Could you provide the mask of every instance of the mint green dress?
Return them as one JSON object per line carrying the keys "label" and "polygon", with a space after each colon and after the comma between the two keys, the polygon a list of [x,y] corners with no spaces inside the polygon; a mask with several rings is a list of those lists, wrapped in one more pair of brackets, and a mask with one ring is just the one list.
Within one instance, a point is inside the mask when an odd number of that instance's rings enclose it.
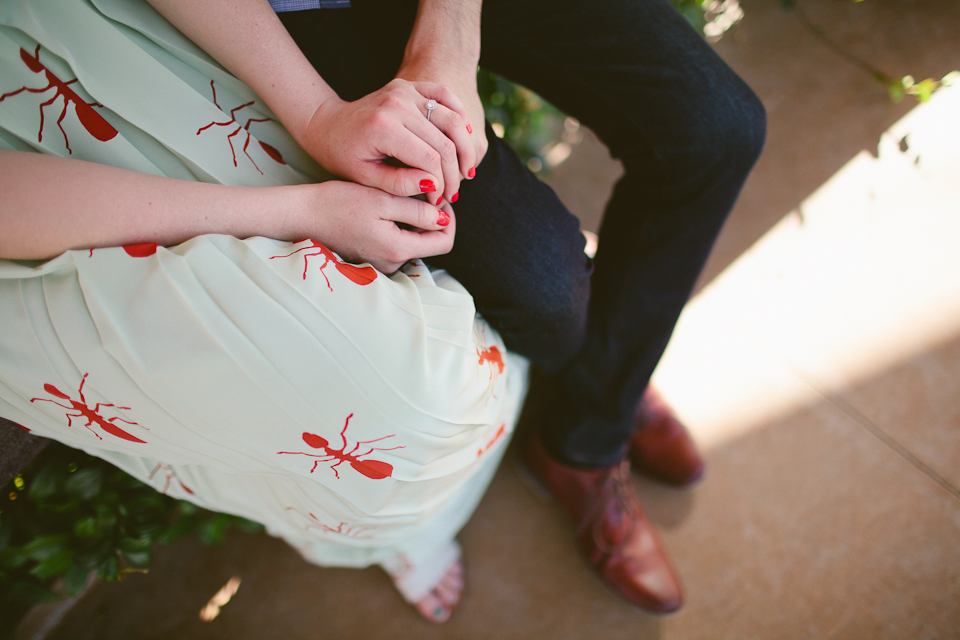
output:
{"label": "mint green dress", "polygon": [[[450,541],[471,515],[491,479],[513,429],[526,389],[526,361],[507,353],[499,336],[476,314],[471,296],[449,275],[414,260],[389,277],[366,265],[349,265],[319,242],[205,235],[170,248],[147,245],[70,251],[45,263],[0,260],[0,414],[33,432],[106,459],[164,493],[261,522],[318,565],[360,566],[423,554]],[[326,180],[329,176],[299,148],[259,98],[139,0],[0,0],[0,148],[78,158],[155,175],[233,185],[266,186]]]}

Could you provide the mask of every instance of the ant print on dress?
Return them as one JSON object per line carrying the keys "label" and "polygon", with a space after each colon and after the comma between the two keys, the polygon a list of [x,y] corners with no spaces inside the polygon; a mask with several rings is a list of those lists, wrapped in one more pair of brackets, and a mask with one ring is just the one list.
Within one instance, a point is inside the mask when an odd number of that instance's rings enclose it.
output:
{"label": "ant print on dress", "polygon": [[165,483],[161,493],[166,495],[173,480],[176,479],[181,488],[187,493],[193,495],[194,491],[192,490],[180,480],[176,473],[169,464],[158,463],[154,468],[148,477],[148,481],[152,481],[157,472],[162,470],[165,475]]}
{"label": "ant print on dress", "polygon": [[492,448],[496,443],[500,441],[506,433],[506,424],[502,423],[493,436],[486,444],[477,451],[477,457],[481,456]]}
{"label": "ant print on dress", "polygon": [[[229,113],[231,119],[225,122],[212,122],[200,128],[197,132],[198,137],[204,131],[215,126],[219,127],[236,125],[236,129],[227,135],[227,140],[231,150],[234,167],[238,166],[235,149],[231,139],[242,131],[247,135],[242,151],[262,176],[263,172],[249,154],[248,149],[251,139],[251,135],[249,131],[250,125],[255,122],[267,122],[273,120],[269,118],[249,118],[245,125],[241,126],[237,121],[235,113],[256,103],[254,99],[233,109]],[[264,142],[258,140],[259,145],[268,156],[279,164],[286,164],[280,152],[274,147]],[[217,103],[216,90],[212,79],[210,83],[213,94],[213,102],[222,112],[223,108]]]}
{"label": "ant print on dress", "polygon": [[72,155],[68,137],[63,128],[62,123],[67,113],[68,107],[72,103],[79,121],[86,131],[99,141],[105,142],[114,138],[118,132],[92,107],[104,105],[94,102],[89,104],[68,86],[77,82],[76,78],[66,82],[62,81],[41,62],[39,54],[42,46],[38,44],[32,57],[25,49],[20,48],[20,56],[24,63],[33,73],[45,73],[48,84],[42,88],[33,88],[25,86],[17,90],[0,95],[0,102],[25,91],[29,93],[44,93],[53,87],[56,91],[52,97],[40,105],[40,124],[38,134],[38,142],[42,142],[45,115],[44,107],[52,105],[60,95],[64,97],[64,103],[57,122],[58,127],[63,135],[68,153]]}
{"label": "ant print on dress", "polygon": [[316,252],[303,254],[304,264],[303,279],[306,281],[309,257],[323,256],[324,261],[319,269],[326,281],[329,290],[334,291],[324,270],[328,264],[333,263],[339,273],[351,281],[362,286],[369,284],[377,278],[377,271],[372,267],[359,267],[342,261],[329,249],[316,240],[304,239],[293,242],[297,244],[308,241],[310,244],[285,255],[273,256],[269,259],[287,258],[301,252],[316,249]]}
{"label": "ant print on dress", "polygon": [[70,402],[70,407],[53,400],[38,397],[31,399],[31,403],[39,401],[50,402],[70,411],[77,411],[77,413],[67,413],[68,427],[72,427],[72,418],[86,418],[87,422],[84,426],[99,439],[104,439],[90,427],[95,424],[108,434],[125,440],[137,443],[146,443],[145,441],[130,434],[113,423],[117,421],[123,422],[129,425],[145,427],[136,423],[118,417],[106,418],[100,414],[101,408],[112,407],[121,410],[131,410],[131,407],[124,407],[108,403],[97,403],[94,407],[90,407],[83,393],[83,387],[89,373],[84,373],[78,392],[80,400],[74,400],[50,383],[44,384],[44,389],[47,393],[56,397]]}
{"label": "ant print on dress", "polygon": [[[126,245],[122,247],[127,255],[139,258],[148,257],[155,254],[160,245],[156,243],[141,243],[143,244]],[[88,256],[92,258],[95,248],[90,248]]]}
{"label": "ant print on dress", "polygon": [[306,515],[298,509],[294,507],[286,507],[287,515],[296,514],[304,522],[298,523],[303,525],[304,530],[316,529],[328,533],[332,533],[355,538],[370,538],[369,529],[362,527],[356,527],[344,522],[340,522],[336,528],[323,524],[316,515],[310,512]]}
{"label": "ant print on dress", "polygon": [[489,367],[489,390],[491,397],[497,398],[493,391],[495,387],[497,378],[503,373],[505,366],[502,353],[496,344],[485,349],[485,328],[481,327],[480,331],[475,331],[478,347],[476,350],[479,357],[478,363],[481,367],[485,365]]}
{"label": "ant print on dress", "polygon": [[322,450],[322,454],[282,451],[277,454],[301,455],[316,458],[312,467],[310,473],[315,471],[320,462],[336,461],[330,468],[334,471],[336,478],[340,479],[337,467],[344,462],[348,462],[353,469],[368,478],[376,480],[392,477],[393,466],[385,462],[374,460],[360,460],[361,457],[369,455],[375,451],[390,451],[406,447],[400,446],[385,449],[372,447],[361,453],[357,453],[361,446],[377,442],[394,437],[394,435],[384,436],[373,440],[357,442],[350,451],[346,451],[347,445],[345,434],[348,428],[350,419],[355,415],[351,413],[347,418],[341,434],[342,446],[338,449],[332,448],[326,439],[318,435],[306,432],[302,433],[302,438],[311,448]]}

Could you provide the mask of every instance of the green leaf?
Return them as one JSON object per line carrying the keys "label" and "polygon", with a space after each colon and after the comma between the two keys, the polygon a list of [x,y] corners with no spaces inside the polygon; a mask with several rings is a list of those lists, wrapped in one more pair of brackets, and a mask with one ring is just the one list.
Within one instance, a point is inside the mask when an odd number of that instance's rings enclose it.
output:
{"label": "green leaf", "polygon": [[24,551],[22,547],[11,547],[0,552],[0,567],[14,569],[19,567],[26,563],[30,559],[28,554]]}
{"label": "green leaf", "polygon": [[116,555],[112,554],[102,560],[97,567],[97,572],[99,577],[107,581],[112,581],[117,579],[117,560]]}
{"label": "green leaf", "polygon": [[222,542],[226,532],[230,525],[230,517],[224,514],[217,514],[215,517],[203,523],[199,529],[198,534],[202,542],[207,545],[214,545]]}
{"label": "green leaf", "polygon": [[31,500],[36,501],[41,501],[55,494],[57,491],[60,478],[57,470],[53,464],[48,464],[42,468],[38,474],[34,477],[29,489],[28,494]]}
{"label": "green leaf", "polygon": [[246,533],[261,533],[265,530],[265,526],[261,523],[246,519],[247,518],[237,517],[235,521],[240,530]]}
{"label": "green leaf", "polygon": [[70,475],[65,484],[65,489],[68,494],[82,500],[91,500],[101,491],[103,477],[101,469],[94,467],[86,467]]}
{"label": "green leaf", "polygon": [[126,553],[136,553],[150,550],[152,546],[152,540],[145,537],[135,538],[127,537],[122,539],[119,546],[120,550]]}
{"label": "green leaf", "polygon": [[705,21],[703,11],[702,9],[694,4],[681,7],[680,9],[680,13],[693,28],[699,31],[702,29]]}
{"label": "green leaf", "polygon": [[911,95],[915,96],[920,102],[927,102],[935,91],[939,88],[940,84],[939,82],[930,78],[928,78],[918,83],[912,84],[907,88],[906,92]]}
{"label": "green leaf", "polygon": [[71,550],[65,549],[58,553],[49,557],[29,571],[31,574],[41,579],[49,579],[61,575],[70,567],[73,562],[74,553]]}
{"label": "green leaf", "polygon": [[782,9],[787,10],[792,10],[795,6],[795,0],[780,0],[780,5]]}
{"label": "green leaf", "polygon": [[77,521],[74,527],[74,535],[80,538],[94,538],[98,537],[100,533],[100,529],[97,518],[92,516],[88,516]]}
{"label": "green leaf", "polygon": [[901,81],[894,80],[887,85],[890,99],[894,102],[897,103],[901,102],[904,98],[906,93],[906,87],[904,87]]}
{"label": "green leaf", "polygon": [[50,535],[36,538],[22,548],[25,553],[32,559],[38,562],[42,562],[59,554],[66,550],[67,536],[63,535]]}
{"label": "green leaf", "polygon": [[63,582],[65,590],[69,596],[74,596],[86,586],[89,574],[89,570],[75,563],[67,569],[63,576]]}
{"label": "green leaf", "polygon": [[145,551],[141,552],[136,552],[130,553],[126,552],[122,552],[123,558],[132,565],[136,567],[148,567],[152,562],[152,555],[150,551]]}

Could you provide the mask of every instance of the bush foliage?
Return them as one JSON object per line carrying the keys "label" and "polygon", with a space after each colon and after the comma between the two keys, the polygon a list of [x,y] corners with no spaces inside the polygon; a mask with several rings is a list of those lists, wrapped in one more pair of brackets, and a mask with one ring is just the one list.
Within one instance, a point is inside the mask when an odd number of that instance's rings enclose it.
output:
{"label": "bush foliage", "polygon": [[55,601],[67,595],[74,595],[83,588],[92,572],[106,581],[120,580],[130,572],[145,572],[152,562],[155,543],[169,544],[195,531],[206,545],[220,542],[231,525],[250,532],[262,531],[263,526],[235,516],[214,513],[161,493],[101,459],[53,442],[6,487],[0,500],[0,621],[0,639],[12,638],[14,624],[32,604]]}

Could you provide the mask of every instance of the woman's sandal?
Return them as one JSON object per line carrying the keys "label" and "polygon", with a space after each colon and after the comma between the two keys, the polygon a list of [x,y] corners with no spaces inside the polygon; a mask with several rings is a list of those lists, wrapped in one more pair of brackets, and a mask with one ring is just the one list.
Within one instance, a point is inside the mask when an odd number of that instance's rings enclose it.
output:
{"label": "woman's sandal", "polygon": [[439,623],[446,621],[461,600],[464,587],[464,575],[462,551],[458,543],[453,539],[449,544],[431,556],[414,561],[408,555],[400,555],[379,564],[390,576],[401,595],[417,609],[423,617],[432,622]]}

